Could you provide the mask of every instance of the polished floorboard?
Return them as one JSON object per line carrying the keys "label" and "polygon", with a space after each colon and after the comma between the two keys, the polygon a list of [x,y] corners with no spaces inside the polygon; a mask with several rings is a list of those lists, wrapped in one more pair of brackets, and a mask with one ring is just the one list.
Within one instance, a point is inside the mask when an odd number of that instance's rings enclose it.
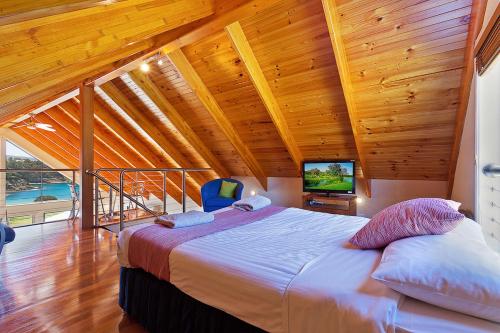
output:
{"label": "polished floorboard", "polygon": [[16,229],[17,236],[15,241],[5,246],[0,258],[0,332],[18,333],[25,332],[125,332],[145,332],[139,325],[124,314],[118,304],[119,276],[119,267],[116,257],[116,235],[104,229],[81,230],[78,223],[64,221],[42,225],[24,227]]}

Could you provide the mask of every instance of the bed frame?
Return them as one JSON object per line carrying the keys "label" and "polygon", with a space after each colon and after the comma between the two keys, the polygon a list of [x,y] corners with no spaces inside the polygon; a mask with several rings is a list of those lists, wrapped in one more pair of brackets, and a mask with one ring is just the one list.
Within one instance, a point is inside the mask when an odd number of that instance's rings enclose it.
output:
{"label": "bed frame", "polygon": [[170,283],[159,279],[141,269],[121,268],[120,273],[119,304],[128,315],[137,321],[151,333],[234,333],[259,333],[266,332],[217,309],[209,306],[187,295]]}

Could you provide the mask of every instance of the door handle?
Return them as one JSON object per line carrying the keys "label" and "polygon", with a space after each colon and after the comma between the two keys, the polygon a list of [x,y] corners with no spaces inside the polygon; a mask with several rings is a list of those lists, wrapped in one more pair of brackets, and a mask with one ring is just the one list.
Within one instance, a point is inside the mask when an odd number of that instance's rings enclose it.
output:
{"label": "door handle", "polygon": [[485,166],[484,166],[482,170],[483,174],[488,177],[500,177],[500,165],[498,164],[489,164]]}

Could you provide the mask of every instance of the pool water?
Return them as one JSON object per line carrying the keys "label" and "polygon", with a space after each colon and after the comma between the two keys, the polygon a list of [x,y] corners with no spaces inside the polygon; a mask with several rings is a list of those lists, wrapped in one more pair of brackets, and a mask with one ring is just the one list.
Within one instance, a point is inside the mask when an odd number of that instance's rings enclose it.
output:
{"label": "pool water", "polygon": [[53,184],[47,183],[42,186],[39,184],[37,185],[41,188],[30,190],[7,193],[6,200],[6,205],[19,205],[24,204],[35,203],[36,198],[42,195],[45,196],[53,196],[57,198],[57,200],[71,200],[71,195],[70,188],[69,184],[65,183],[55,183]]}

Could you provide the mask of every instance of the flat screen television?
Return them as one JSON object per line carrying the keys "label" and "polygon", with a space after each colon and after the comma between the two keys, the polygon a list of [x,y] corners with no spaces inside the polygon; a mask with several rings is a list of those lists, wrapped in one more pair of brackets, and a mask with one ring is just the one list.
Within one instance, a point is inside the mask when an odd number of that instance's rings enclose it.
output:
{"label": "flat screen television", "polygon": [[319,192],[345,194],[355,194],[355,160],[332,160],[330,161],[307,161],[303,162],[303,192]]}

